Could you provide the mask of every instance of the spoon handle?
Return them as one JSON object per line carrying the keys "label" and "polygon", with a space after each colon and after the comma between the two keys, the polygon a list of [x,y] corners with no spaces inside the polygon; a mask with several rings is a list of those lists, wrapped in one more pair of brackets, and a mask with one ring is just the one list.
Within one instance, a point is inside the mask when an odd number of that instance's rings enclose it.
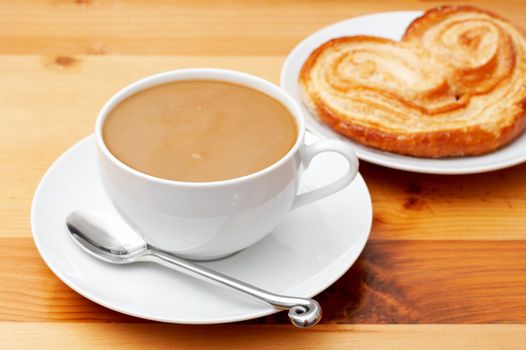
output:
{"label": "spoon handle", "polygon": [[298,327],[303,328],[311,327],[318,323],[321,318],[321,307],[315,300],[311,299],[285,296],[272,293],[212,270],[206,268],[182,258],[180,258],[169,253],[149,246],[149,252],[143,256],[140,260],[155,262],[183,273],[189,275],[196,277],[207,282],[221,285],[255,298],[265,302],[277,308],[289,310],[288,316],[293,324]]}

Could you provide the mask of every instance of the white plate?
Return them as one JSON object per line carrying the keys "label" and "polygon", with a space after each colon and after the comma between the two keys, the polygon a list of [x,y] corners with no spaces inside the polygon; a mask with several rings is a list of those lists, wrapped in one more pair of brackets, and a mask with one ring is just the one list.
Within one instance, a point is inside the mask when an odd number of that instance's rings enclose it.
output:
{"label": "white plate", "polygon": [[[509,167],[526,161],[526,133],[524,133],[508,146],[487,155],[444,159],[430,159],[405,156],[373,149],[349,140],[333,131],[314,116],[301,104],[310,131],[323,138],[346,140],[353,145],[359,158],[380,165],[392,168],[424,173],[445,174],[464,174],[485,172]],[[299,71],[311,52],[325,42],[333,38],[344,36],[361,34],[378,36],[397,40],[401,38],[408,24],[422,13],[418,11],[401,11],[374,14],[355,18],[331,25],[311,35],[294,48],[285,61],[281,73],[281,87],[300,102],[298,85],[297,83]]]}
{"label": "white plate", "polygon": [[[117,214],[102,190],[97,171],[95,137],[90,136],[72,147],[51,166],[39,184],[32,204],[31,223],[35,242],[40,253],[53,272],[72,289],[95,302],[114,310],[131,315],[148,319],[175,323],[206,324],[239,321],[267,315],[279,311],[268,306],[153,264],[136,264],[125,266],[110,265],[97,260],[86,254],[72,241],[65,226],[65,219],[68,213],[78,208],[93,208]],[[371,199],[363,178],[359,175],[350,186],[336,194],[291,213],[273,233],[255,245],[233,256],[219,261],[204,263],[208,267],[271,291],[285,294],[310,297],[325,289],[340,277],[355,261],[363,249],[368,237],[372,221]],[[306,174],[304,189],[313,188],[346,170],[346,162],[335,155],[325,154],[316,158]]]}

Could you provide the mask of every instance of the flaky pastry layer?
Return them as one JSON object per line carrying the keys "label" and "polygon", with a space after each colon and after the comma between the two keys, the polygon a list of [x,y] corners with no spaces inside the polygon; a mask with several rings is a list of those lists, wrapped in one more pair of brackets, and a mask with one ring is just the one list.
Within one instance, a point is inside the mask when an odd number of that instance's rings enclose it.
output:
{"label": "flaky pastry layer", "polygon": [[476,8],[463,6],[445,6],[429,10],[410,24],[400,42],[369,36],[355,36],[333,39],[313,51],[301,69],[299,80],[303,100],[318,117],[336,131],[365,145],[400,154],[433,158],[484,154],[496,150],[517,137],[526,127],[526,37],[522,31],[497,15]]}

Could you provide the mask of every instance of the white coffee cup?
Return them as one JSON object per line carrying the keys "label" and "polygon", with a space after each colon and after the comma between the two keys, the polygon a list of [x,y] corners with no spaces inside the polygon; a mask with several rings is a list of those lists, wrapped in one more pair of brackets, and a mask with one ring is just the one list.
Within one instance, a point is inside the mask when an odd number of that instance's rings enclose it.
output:
{"label": "white coffee cup", "polygon": [[[341,190],[353,180],[358,170],[358,160],[350,146],[344,142],[332,140],[320,141],[308,146],[304,144],[305,124],[299,104],[277,86],[258,77],[234,71],[215,69],[185,69],[166,72],[147,77],[124,88],[111,97],[98,114],[95,131],[98,149],[99,169],[105,191],[123,217],[142,234],[151,245],[191,259],[204,260],[219,258],[239,251],[255,243],[273,230],[288,212]],[[237,178],[213,182],[182,182],[159,178],[142,173],[119,161],[107,148],[102,137],[102,127],[109,112],[124,99],[138,92],[160,84],[182,80],[215,80],[229,82],[249,87],[267,94],[283,104],[295,119],[298,130],[296,142],[286,155],[274,164],[258,172]],[[347,159],[349,167],[346,173],[336,181],[306,193],[297,194],[299,179],[302,168],[306,168],[315,156],[326,151],[339,153]]]}

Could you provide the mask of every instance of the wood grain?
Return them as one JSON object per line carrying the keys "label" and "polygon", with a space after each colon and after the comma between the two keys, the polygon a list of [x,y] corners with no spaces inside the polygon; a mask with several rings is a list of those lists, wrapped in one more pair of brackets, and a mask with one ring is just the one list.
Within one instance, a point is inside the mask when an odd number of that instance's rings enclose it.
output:
{"label": "wood grain", "polygon": [[374,211],[373,226],[370,239],[388,240],[393,239],[442,240],[526,240],[526,164],[520,165],[499,171],[479,174],[450,176],[421,174],[394,170],[362,162],[359,169],[366,181],[372,197]]}
{"label": "wood grain", "polygon": [[[416,323],[420,324],[483,323],[526,323],[526,241],[503,241],[499,242],[479,241],[370,241],[358,261],[341,279],[317,297],[323,307],[326,318],[325,322],[339,323],[395,324]],[[278,314],[278,321],[286,323],[286,315]]]}
{"label": "wood grain", "polygon": [[[526,323],[526,241],[371,241],[358,261],[342,278],[316,298],[324,309],[323,323],[365,323],[369,324],[410,323]],[[39,256],[30,238],[0,238],[0,245],[0,309],[0,321],[53,322],[139,322],[140,320],[111,311],[87,300],[66,286],[51,273]],[[286,312],[251,322],[258,323],[289,323]]]}
{"label": "wood grain", "polygon": [[[50,0],[45,1],[0,2],[0,53],[17,54],[88,54],[239,55],[285,55],[302,39],[317,30],[332,23],[352,17],[374,12],[400,10],[420,10],[443,4],[443,1],[389,0],[369,1],[304,1],[300,3],[291,0],[277,1],[238,0],[234,1],[185,1],[169,2],[160,0],[144,1]],[[448,1],[447,3],[471,3],[497,12],[519,24],[526,12],[526,3],[520,0],[495,2],[490,0],[476,1]]]}
{"label": "wood grain", "polygon": [[25,349],[37,347],[41,349],[107,349],[111,348],[126,349],[165,349],[169,348],[186,349],[279,349],[333,349],[376,350],[380,349],[461,350],[505,349],[510,350],[522,350],[526,341],[526,325],[470,325],[466,326],[430,325],[421,326],[395,325],[386,326],[376,325],[321,325],[308,330],[298,330],[289,325],[274,326],[270,325],[264,326],[189,326],[158,324],[119,324],[65,323],[50,324],[34,323],[0,323],[0,347],[7,349]]}

